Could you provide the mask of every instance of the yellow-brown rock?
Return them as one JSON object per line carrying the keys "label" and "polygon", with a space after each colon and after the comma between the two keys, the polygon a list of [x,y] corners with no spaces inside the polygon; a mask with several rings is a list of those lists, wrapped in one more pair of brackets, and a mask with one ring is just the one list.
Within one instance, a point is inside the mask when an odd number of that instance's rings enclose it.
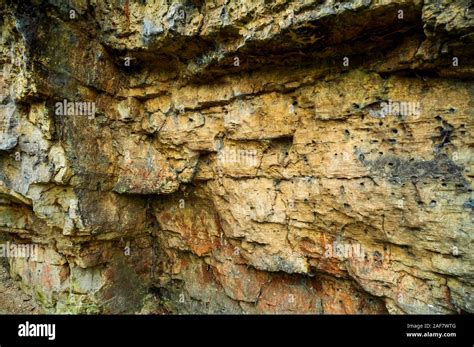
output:
{"label": "yellow-brown rock", "polygon": [[473,34],[474,18],[467,0],[434,1],[412,0],[349,1],[177,0],[170,1],[4,0],[0,2],[2,38],[0,44],[1,77],[0,82],[0,240],[35,246],[39,257],[9,257],[10,276],[48,312],[97,313],[332,313],[336,314],[421,313],[474,313],[474,196]]}

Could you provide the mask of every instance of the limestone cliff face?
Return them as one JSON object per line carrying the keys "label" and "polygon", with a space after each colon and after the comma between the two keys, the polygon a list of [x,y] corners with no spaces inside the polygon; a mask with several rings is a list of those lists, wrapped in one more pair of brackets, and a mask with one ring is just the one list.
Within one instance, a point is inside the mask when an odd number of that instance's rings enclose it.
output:
{"label": "limestone cliff face", "polygon": [[0,59],[2,63],[0,119],[0,230],[5,240],[37,246],[37,258],[9,257],[10,276],[48,312],[115,313],[474,313],[474,201],[472,191],[474,168],[473,60],[474,46],[472,4],[467,0],[360,0],[344,2],[328,0],[171,0],[2,0]]}

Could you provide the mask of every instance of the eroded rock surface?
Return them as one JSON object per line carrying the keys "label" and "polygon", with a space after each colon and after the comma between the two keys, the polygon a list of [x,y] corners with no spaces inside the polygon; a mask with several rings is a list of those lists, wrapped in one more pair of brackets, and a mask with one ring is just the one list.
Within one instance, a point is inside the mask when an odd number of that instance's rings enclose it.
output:
{"label": "eroded rock surface", "polygon": [[0,231],[13,241],[37,246],[37,258],[9,257],[10,276],[48,312],[101,313],[474,313],[474,201],[471,182],[474,174],[473,137],[474,17],[469,0],[266,1],[198,0],[167,1],[109,0],[2,0],[1,4],[0,207]]}

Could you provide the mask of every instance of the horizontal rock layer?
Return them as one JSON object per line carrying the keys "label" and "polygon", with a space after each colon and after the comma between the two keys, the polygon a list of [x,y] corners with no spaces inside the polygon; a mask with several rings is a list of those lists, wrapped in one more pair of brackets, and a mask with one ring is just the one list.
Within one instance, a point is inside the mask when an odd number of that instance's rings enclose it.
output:
{"label": "horizontal rock layer", "polygon": [[0,118],[0,230],[6,241],[32,246],[35,257],[9,257],[10,276],[49,313],[449,313],[474,312],[473,194],[472,179],[474,174],[473,137],[474,17],[469,0],[429,1],[375,0],[339,1],[187,0],[180,1],[88,0],[30,0],[20,1],[0,1],[2,37],[0,55],[2,64]]}

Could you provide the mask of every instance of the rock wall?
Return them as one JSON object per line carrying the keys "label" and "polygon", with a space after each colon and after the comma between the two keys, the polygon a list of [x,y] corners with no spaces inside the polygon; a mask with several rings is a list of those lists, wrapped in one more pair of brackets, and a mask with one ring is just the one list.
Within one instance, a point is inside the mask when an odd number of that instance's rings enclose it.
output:
{"label": "rock wall", "polygon": [[469,0],[360,0],[344,2],[329,0],[171,0],[2,0],[0,60],[2,64],[0,119],[0,231],[11,243],[35,246],[36,257],[9,257],[10,276],[48,312],[67,313],[448,313],[474,312],[474,201],[471,186],[474,174],[473,137],[474,18]]}

